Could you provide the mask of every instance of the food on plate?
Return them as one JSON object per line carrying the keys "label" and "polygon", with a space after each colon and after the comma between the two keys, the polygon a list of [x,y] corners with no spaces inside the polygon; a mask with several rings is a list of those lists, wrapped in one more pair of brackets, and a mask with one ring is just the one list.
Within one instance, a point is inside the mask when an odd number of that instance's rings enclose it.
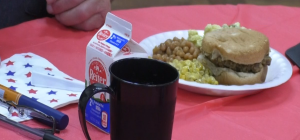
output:
{"label": "food on plate", "polygon": [[210,70],[204,67],[197,59],[189,60],[179,60],[175,59],[171,62],[169,62],[169,64],[175,67],[178,71],[181,79],[188,81],[192,81],[200,83],[205,83],[217,85],[218,83],[218,82],[211,74]]}
{"label": "food on plate", "polygon": [[[223,28],[219,25],[215,24],[207,24],[207,25],[204,30],[204,35],[209,32],[213,31],[214,30],[221,29]],[[226,27],[225,25],[224,27]]]}
{"label": "food on plate", "polygon": [[[199,83],[218,84],[218,83],[207,68],[204,67],[197,59],[200,53],[200,48],[193,44],[194,43],[183,38],[180,39],[176,37],[172,38],[174,39],[169,39],[157,46],[153,49],[153,54],[152,58],[166,62],[175,67],[178,71],[180,75],[180,79],[197,82]],[[195,34],[192,35],[195,35],[192,40],[197,44],[197,40],[201,39],[203,38],[197,34],[199,33]]]}
{"label": "food on plate", "polygon": [[220,84],[229,85],[242,85],[247,84],[264,83],[267,73],[268,66],[271,62],[271,58],[269,56],[270,51],[268,38],[263,34],[257,31],[252,30],[243,28],[221,28],[223,29],[214,30],[206,33],[202,41],[201,54],[198,58],[202,64],[209,68],[216,79]]}
{"label": "food on plate", "polygon": [[197,30],[192,30],[194,29],[188,30],[188,38],[187,40],[191,42],[197,47],[201,47],[202,42],[203,38],[204,37],[206,33],[219,29],[230,28],[239,28],[246,29],[245,27],[241,27],[239,22],[237,22],[231,25],[223,24],[222,27],[220,25],[214,24],[207,24],[207,26],[206,26],[204,31],[204,35],[202,36],[198,34]]}
{"label": "food on plate", "polygon": [[197,47],[201,47],[203,37],[199,35],[197,31],[195,30],[189,30],[188,33],[188,39],[187,40],[191,42]]}
{"label": "food on plate", "polygon": [[181,60],[192,60],[197,58],[200,53],[200,49],[197,47],[191,42],[183,38],[180,39],[176,37],[175,36],[172,40],[170,39],[166,40],[165,42],[160,44],[159,46],[155,46],[153,50],[153,54],[152,58],[158,60],[160,60],[166,62],[170,62],[174,60],[174,59]]}
{"label": "food on plate", "polygon": [[241,27],[239,22],[237,22],[231,25],[223,24],[222,27],[220,25],[214,24],[207,24],[207,26],[206,26],[204,31],[204,35],[209,32],[219,29],[232,28],[238,28],[247,29],[245,27]]}
{"label": "food on plate", "polygon": [[205,28],[203,36],[198,34],[198,31],[194,30],[188,30],[188,39],[174,37],[173,39],[169,39],[154,48],[152,58],[166,62],[177,68],[180,74],[180,79],[202,83],[232,85],[240,85],[262,83],[265,81],[268,68],[271,62],[271,58],[269,56],[269,51],[270,51],[268,38],[263,34],[257,31],[251,30],[241,26],[239,22],[237,22],[231,25],[223,24],[222,26],[215,24],[208,24]]}

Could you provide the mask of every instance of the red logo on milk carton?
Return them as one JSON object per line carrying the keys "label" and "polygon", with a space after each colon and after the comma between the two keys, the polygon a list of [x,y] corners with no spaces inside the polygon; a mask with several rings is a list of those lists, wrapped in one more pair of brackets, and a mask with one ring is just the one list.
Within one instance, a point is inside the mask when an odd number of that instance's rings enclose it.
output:
{"label": "red logo on milk carton", "polygon": [[104,93],[101,93],[100,98],[100,99],[102,102],[106,102],[106,99]]}
{"label": "red logo on milk carton", "polygon": [[129,46],[127,45],[126,45],[120,50],[122,51],[124,55],[128,55],[131,54],[131,51]]}
{"label": "red logo on milk carton", "polygon": [[110,31],[108,30],[100,30],[97,35],[97,39],[101,41],[104,40],[108,39],[110,35]]}
{"label": "red logo on milk carton", "polygon": [[101,124],[104,128],[107,128],[108,116],[108,115],[104,110],[102,113],[102,117]]}
{"label": "red logo on milk carton", "polygon": [[89,68],[89,76],[90,84],[99,83],[104,84],[108,83],[107,82],[106,72],[104,67],[102,63],[96,60],[95,60],[91,62]]}

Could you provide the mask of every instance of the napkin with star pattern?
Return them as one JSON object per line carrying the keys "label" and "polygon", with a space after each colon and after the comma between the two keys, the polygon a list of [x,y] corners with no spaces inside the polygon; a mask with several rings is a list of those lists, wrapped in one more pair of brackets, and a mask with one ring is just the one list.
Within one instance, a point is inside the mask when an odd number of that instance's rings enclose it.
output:
{"label": "napkin with star pattern", "polygon": [[[58,70],[54,65],[44,58],[35,54],[31,53],[23,53],[21,54],[16,54],[7,59],[2,61],[0,66],[0,84],[1,84],[7,87],[44,104],[48,106],[56,109],[67,105],[73,103],[77,103],[81,93],[84,89],[84,82],[77,80]],[[0,106],[0,114],[4,115],[13,120],[18,122],[30,119],[30,118],[23,119],[19,118],[17,113],[9,114],[6,108]]]}

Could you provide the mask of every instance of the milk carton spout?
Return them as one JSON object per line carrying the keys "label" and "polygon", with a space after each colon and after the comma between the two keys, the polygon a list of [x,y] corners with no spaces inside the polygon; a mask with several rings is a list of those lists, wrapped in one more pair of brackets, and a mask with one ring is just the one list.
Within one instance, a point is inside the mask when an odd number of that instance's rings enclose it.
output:
{"label": "milk carton spout", "polygon": [[125,33],[123,34],[129,38],[131,38],[132,26],[132,24],[131,23],[124,20],[120,18],[109,12],[108,12],[106,16],[105,25],[109,26],[115,30],[120,31]]}

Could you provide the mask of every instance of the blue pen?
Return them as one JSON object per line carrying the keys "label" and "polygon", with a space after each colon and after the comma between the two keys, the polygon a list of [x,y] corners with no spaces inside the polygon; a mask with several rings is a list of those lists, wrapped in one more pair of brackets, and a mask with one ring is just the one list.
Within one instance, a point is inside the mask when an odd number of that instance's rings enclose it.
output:
{"label": "blue pen", "polygon": [[[61,112],[57,110],[45,105],[26,96],[19,93],[4,86],[0,84],[0,98],[5,100],[6,101],[11,101],[15,103],[16,105],[20,105],[30,107],[40,111],[54,118],[56,122],[56,129],[62,130],[66,128],[69,122],[69,117]],[[52,125],[53,127],[52,122],[46,121],[42,119],[34,118],[46,125],[51,127]]]}

